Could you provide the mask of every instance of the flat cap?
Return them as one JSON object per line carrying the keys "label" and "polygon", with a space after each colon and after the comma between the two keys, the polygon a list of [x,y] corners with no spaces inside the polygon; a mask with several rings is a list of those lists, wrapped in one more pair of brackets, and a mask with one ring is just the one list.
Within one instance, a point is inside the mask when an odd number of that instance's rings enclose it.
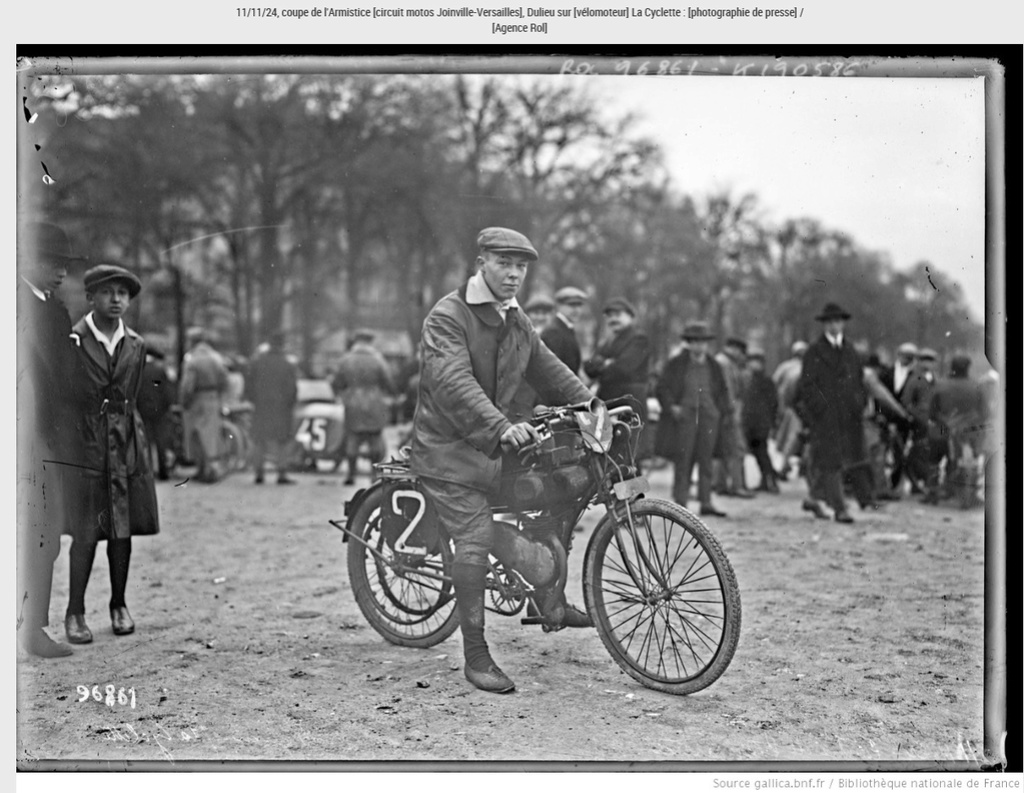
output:
{"label": "flat cap", "polygon": [[901,355],[916,356],[918,353],[918,348],[913,342],[904,342],[897,347],[897,354]]}
{"label": "flat cap", "polygon": [[938,356],[935,350],[928,348],[923,348],[918,351],[917,358],[924,360],[937,360]]}
{"label": "flat cap", "polygon": [[747,359],[757,359],[763,362],[765,359],[765,355],[764,351],[758,348],[750,348],[747,353]]}
{"label": "flat cap", "polygon": [[545,295],[536,295],[531,297],[524,307],[524,311],[528,312],[539,310],[555,311],[555,302],[549,297]]}
{"label": "flat cap", "polygon": [[621,311],[629,314],[635,318],[636,316],[636,309],[629,301],[624,298],[613,298],[606,303],[601,313],[606,314]]}
{"label": "flat cap", "polygon": [[682,339],[689,341],[710,341],[716,337],[711,331],[707,322],[698,321],[689,323],[685,326],[682,335]]}
{"label": "flat cap", "polygon": [[798,340],[793,343],[791,347],[791,354],[796,355],[801,355],[807,351],[808,347],[808,343],[802,340]]}
{"label": "flat cap", "polygon": [[501,227],[489,227],[480,231],[477,238],[477,247],[481,250],[516,253],[526,256],[532,260],[537,260],[539,256],[535,248],[526,236],[514,230]]}
{"label": "flat cap", "polygon": [[556,291],[554,298],[556,303],[577,304],[582,304],[588,302],[589,297],[585,291],[576,287],[570,286],[566,286]]}
{"label": "flat cap", "polygon": [[725,342],[725,346],[730,347],[734,347],[745,353],[747,352],[748,346],[746,341],[741,338],[733,336],[734,337],[728,337]]}
{"label": "flat cap", "polygon": [[126,269],[117,265],[107,264],[101,264],[87,270],[84,276],[84,284],[87,292],[91,292],[104,284],[115,281],[122,281],[126,286],[132,299],[140,292],[142,287],[141,282],[135,275]]}
{"label": "flat cap", "polygon": [[828,321],[838,319],[847,320],[851,318],[851,315],[835,303],[831,302],[826,304],[821,313],[815,319],[819,321]]}

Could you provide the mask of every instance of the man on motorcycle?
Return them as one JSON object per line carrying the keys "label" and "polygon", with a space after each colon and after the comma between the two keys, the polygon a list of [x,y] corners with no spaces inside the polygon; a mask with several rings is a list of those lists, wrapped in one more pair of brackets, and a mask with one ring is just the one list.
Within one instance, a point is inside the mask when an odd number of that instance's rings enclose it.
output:
{"label": "man on motorcycle", "polygon": [[[411,466],[436,506],[438,518],[455,544],[452,575],[464,647],[466,679],[483,690],[503,693],[514,690],[514,684],[492,660],[484,636],[484,596],[489,552],[499,556],[488,495],[499,486],[502,450],[516,450],[539,439],[535,428],[527,422],[512,423],[513,397],[524,380],[537,391],[542,403],[556,405],[576,403],[591,399],[590,391],[541,341],[515,300],[530,263],[538,259],[537,252],[525,235],[510,229],[489,226],[478,234],[478,271],[462,287],[441,299],[425,318],[422,336],[422,369],[412,439]],[[565,605],[560,592],[554,605],[562,626],[583,627],[592,625],[586,614]]]}

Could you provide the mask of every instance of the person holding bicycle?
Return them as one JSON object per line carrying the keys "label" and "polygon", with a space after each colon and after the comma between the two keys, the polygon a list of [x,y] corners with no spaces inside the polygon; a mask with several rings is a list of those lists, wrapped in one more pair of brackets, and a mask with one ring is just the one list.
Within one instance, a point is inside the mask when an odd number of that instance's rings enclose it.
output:
{"label": "person holding bicycle", "polygon": [[[488,227],[477,235],[477,271],[463,286],[441,299],[430,311],[423,324],[421,378],[412,435],[411,468],[436,506],[439,521],[455,544],[452,576],[464,649],[466,678],[481,690],[502,693],[514,690],[514,683],[492,660],[484,635],[484,596],[489,554],[493,546],[493,529],[489,495],[498,489],[502,450],[515,451],[538,440],[537,430],[527,421],[512,422],[514,396],[523,380],[536,390],[544,404],[562,405],[587,401],[593,396],[577,376],[544,345],[515,300],[530,265],[539,255],[527,237],[508,228]],[[565,606],[562,626],[588,627],[592,624],[584,612]]]}

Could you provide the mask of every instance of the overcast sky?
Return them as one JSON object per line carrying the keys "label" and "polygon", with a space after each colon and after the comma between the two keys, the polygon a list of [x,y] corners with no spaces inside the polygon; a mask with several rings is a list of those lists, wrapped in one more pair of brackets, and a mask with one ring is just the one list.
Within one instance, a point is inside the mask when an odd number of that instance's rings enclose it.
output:
{"label": "overcast sky", "polygon": [[609,108],[632,109],[644,118],[638,129],[659,141],[667,153],[667,163],[680,188],[689,194],[704,194],[726,186],[738,194],[755,191],[772,222],[804,216],[819,219],[826,227],[847,232],[863,247],[886,252],[899,270],[926,259],[961,285],[975,320],[984,318],[984,84],[981,79],[889,78],[846,78],[842,79],[729,77],[632,78],[612,77],[591,78],[593,92],[607,100]]}

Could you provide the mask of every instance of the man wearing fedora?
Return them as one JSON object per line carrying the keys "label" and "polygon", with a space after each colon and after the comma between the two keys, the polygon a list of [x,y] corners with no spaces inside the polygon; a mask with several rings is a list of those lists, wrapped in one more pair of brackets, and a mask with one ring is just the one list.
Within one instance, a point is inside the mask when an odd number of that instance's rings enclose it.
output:
{"label": "man wearing fedora", "polygon": [[687,504],[694,463],[698,466],[698,494],[701,515],[725,517],[724,513],[715,508],[711,501],[712,483],[712,460],[722,418],[731,408],[727,386],[720,366],[708,353],[709,342],[715,337],[705,322],[693,322],[686,325],[682,337],[688,345],[667,362],[654,391],[663,409],[659,432],[655,442],[655,453],[674,462],[673,499],[683,506]]}
{"label": "man wearing fedora", "polygon": [[[502,554],[498,541],[501,529],[494,524],[489,499],[500,484],[502,450],[514,451],[538,439],[537,430],[526,421],[512,418],[514,397],[525,379],[545,404],[558,405],[589,401],[591,393],[542,342],[515,300],[531,262],[537,261],[538,253],[525,235],[508,228],[488,227],[477,235],[477,271],[462,287],[442,298],[430,311],[423,324],[421,379],[412,435],[411,467],[435,506],[439,521],[454,542],[452,575],[463,642],[466,678],[480,689],[501,694],[514,690],[514,682],[493,662],[484,635],[484,598],[489,553]],[[553,586],[549,595],[539,595],[544,618],[550,619],[549,628],[591,626],[588,616],[566,605],[562,591]],[[530,572],[517,564],[516,569],[530,581]]]}
{"label": "man wearing fedora", "polygon": [[594,356],[583,364],[585,373],[598,382],[597,396],[606,402],[624,396],[635,397],[641,418],[646,418],[646,403],[650,354],[650,345],[648,337],[635,329],[636,308],[625,298],[613,298],[604,305],[603,314],[609,335],[605,341],[599,345]]}
{"label": "man wearing fedora", "polygon": [[136,629],[125,602],[133,535],[152,535],[159,532],[158,508],[143,420],[136,405],[147,355],[145,341],[122,320],[131,300],[141,291],[141,282],[133,273],[118,265],[100,264],[85,272],[85,292],[92,310],[74,325],[72,336],[82,365],[76,391],[80,401],[83,448],[79,472],[81,484],[81,511],[68,532],[73,538],[70,550],[70,591],[65,623],[66,635],[72,644],[90,643],[94,638],[85,621],[85,596],[98,542],[106,540],[111,588],[109,608],[113,634],[126,636]]}
{"label": "man wearing fedora", "polygon": [[556,313],[541,335],[542,340],[560,360],[567,365],[574,374],[578,374],[582,363],[581,350],[575,328],[589,299],[585,291],[573,286],[566,286],[556,291],[554,298],[556,309]]}
{"label": "man wearing fedora", "polygon": [[60,536],[67,526],[68,517],[78,512],[73,485],[78,480],[72,466],[79,457],[77,415],[70,390],[77,361],[71,336],[71,317],[58,295],[71,263],[84,260],[74,255],[69,238],[62,228],[48,223],[32,223],[25,228],[18,241],[17,328],[18,505],[17,612],[19,645],[27,652],[38,657],[51,658],[72,655],[70,646],[54,641],[44,630],[48,626],[53,570],[60,548]]}
{"label": "man wearing fedora", "polygon": [[797,387],[795,407],[809,434],[810,459],[807,474],[810,492],[802,507],[820,518],[827,518],[821,502],[833,509],[835,521],[852,524],[853,519],[848,512],[842,490],[843,469],[861,463],[865,458],[862,419],[867,400],[860,357],[843,332],[851,315],[835,303],[829,302],[815,319],[822,324],[823,333],[808,349],[804,356],[801,375]]}

